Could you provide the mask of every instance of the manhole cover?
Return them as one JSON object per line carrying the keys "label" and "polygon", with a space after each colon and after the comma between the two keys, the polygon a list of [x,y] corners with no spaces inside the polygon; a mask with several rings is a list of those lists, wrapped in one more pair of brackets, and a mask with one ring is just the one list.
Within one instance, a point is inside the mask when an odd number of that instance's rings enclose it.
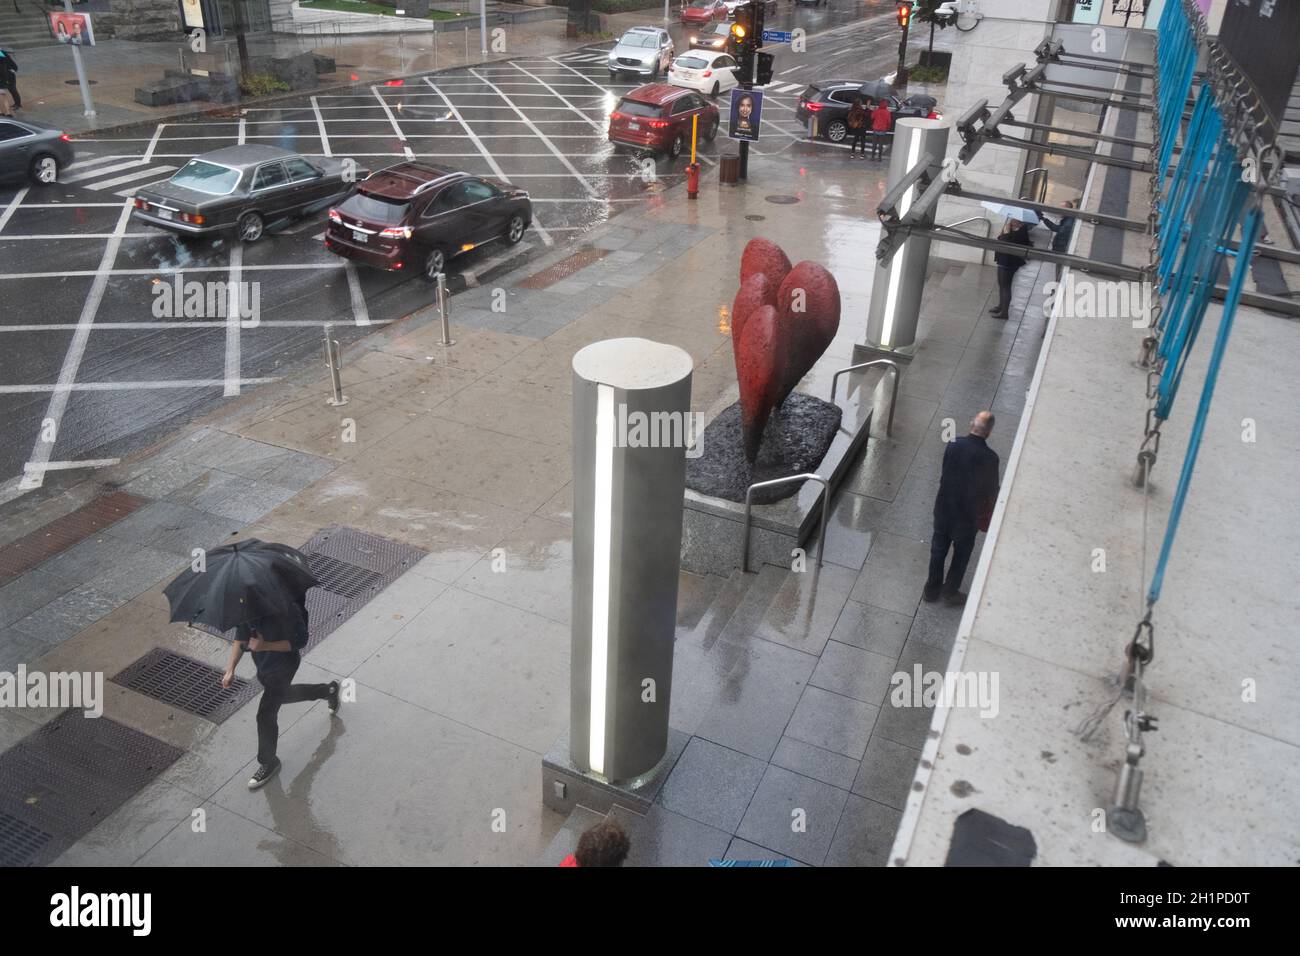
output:
{"label": "manhole cover", "polygon": [[750,221],[765,221],[766,217],[764,215],[756,214],[748,214],[745,218]]}
{"label": "manhole cover", "polygon": [[794,204],[800,202],[798,197],[787,195],[770,195],[765,197],[767,202],[775,204]]}
{"label": "manhole cover", "polygon": [[254,682],[237,677],[229,690],[221,687],[222,672],[217,668],[162,648],[155,648],[112,678],[112,682],[214,722],[221,723],[258,692],[258,687]]}
{"label": "manhole cover", "polygon": [[[65,85],[75,86],[79,84],[79,80],[75,79],[64,80]],[[86,81],[88,85],[97,85],[98,81],[91,79],[87,79]]]}
{"label": "manhole cover", "polygon": [[0,812],[0,867],[18,867],[30,865],[52,839],[51,835],[4,812]]}

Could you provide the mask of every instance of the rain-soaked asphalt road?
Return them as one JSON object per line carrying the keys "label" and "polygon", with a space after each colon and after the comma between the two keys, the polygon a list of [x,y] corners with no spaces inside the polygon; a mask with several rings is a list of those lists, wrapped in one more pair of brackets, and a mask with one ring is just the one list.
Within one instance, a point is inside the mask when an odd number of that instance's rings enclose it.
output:
{"label": "rain-soaked asphalt road", "polygon": [[[167,177],[192,156],[240,142],[271,144],[309,154],[354,157],[360,166],[383,167],[413,155],[474,173],[505,179],[531,192],[538,225],[513,251],[488,246],[452,261],[449,271],[482,275],[544,246],[563,246],[619,212],[661,199],[662,189],[680,182],[687,160],[658,159],[654,184],[632,155],[614,150],[606,139],[607,118],[619,95],[637,85],[628,78],[612,83],[604,66],[606,44],[588,49],[406,79],[402,86],[364,86],[261,108],[77,139],[77,162],[56,186],[27,189],[0,187],[0,504],[27,489],[68,479],[96,461],[120,457],[249,388],[265,386],[321,353],[322,323],[334,322],[344,344],[429,304],[430,288],[418,278],[346,267],[321,244],[322,218],[295,222],[237,251],[228,239],[186,243],[128,217],[134,190]],[[785,0],[768,17],[769,30],[801,26],[811,34],[805,54],[778,46],[758,153],[789,152],[810,163],[833,146],[806,144],[792,107],[808,81],[829,76],[874,79],[891,69],[898,53],[893,3],[842,0],[794,8]],[[179,274],[185,279],[259,282],[260,320],[254,329],[220,316],[158,319],[153,315],[154,286]],[[712,165],[723,140],[702,147],[704,162]],[[685,30],[671,27],[679,53],[686,48]]]}

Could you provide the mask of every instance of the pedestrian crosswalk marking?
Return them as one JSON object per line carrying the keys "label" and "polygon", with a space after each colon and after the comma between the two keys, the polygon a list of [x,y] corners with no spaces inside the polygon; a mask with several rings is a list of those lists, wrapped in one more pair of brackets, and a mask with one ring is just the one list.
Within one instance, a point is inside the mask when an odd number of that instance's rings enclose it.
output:
{"label": "pedestrian crosswalk marking", "polygon": [[97,178],[107,174],[137,167],[144,165],[144,161],[137,158],[132,158],[127,161],[108,166],[100,166],[82,171],[62,178],[63,184],[73,184]]}
{"label": "pedestrian crosswalk marking", "polygon": [[159,174],[172,172],[177,167],[171,166],[152,166],[141,170],[105,181],[87,185],[86,188],[97,191],[106,189],[150,176],[157,178]]}

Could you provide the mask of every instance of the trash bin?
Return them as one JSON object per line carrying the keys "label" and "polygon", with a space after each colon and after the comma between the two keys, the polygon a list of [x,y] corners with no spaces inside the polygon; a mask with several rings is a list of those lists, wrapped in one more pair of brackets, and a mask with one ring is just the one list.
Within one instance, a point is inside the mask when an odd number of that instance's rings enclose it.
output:
{"label": "trash bin", "polygon": [[720,184],[738,184],[740,165],[740,158],[738,154],[725,154],[720,158],[719,179]]}

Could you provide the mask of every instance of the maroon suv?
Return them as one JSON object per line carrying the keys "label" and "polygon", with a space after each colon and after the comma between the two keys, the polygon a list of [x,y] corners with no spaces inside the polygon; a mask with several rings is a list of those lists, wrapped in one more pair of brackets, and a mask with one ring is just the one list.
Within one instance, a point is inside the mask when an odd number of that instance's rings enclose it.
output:
{"label": "maroon suv", "polygon": [[499,238],[512,245],[519,242],[531,221],[531,203],[527,192],[465,173],[449,171],[413,160],[378,171],[357,186],[349,197],[329,212],[330,223],[324,240],[326,248],[338,255],[389,271],[418,270],[431,280],[444,271],[446,260]]}
{"label": "maroon suv", "polygon": [[697,91],[664,84],[649,84],[640,87],[624,96],[611,115],[608,135],[611,142],[654,152],[665,152],[675,159],[689,147],[693,117],[699,116],[698,129],[700,140],[713,141],[719,126],[719,111]]}

